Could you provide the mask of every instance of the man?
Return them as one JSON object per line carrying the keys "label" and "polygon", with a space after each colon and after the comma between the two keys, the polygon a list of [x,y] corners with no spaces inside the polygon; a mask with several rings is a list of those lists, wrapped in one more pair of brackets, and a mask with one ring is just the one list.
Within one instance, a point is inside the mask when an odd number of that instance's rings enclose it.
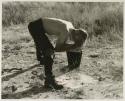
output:
{"label": "man", "polygon": [[[45,87],[48,88],[61,89],[64,87],[61,85],[57,84],[57,82],[55,80],[54,76],[52,72],[52,68],[54,55],[54,52],[61,52],[66,51],[67,53],[68,63],[68,67],[66,68],[73,69],[79,67],[81,59],[82,53],[82,46],[85,41],[87,37],[87,33],[85,30],[81,29],[75,29],[72,24],[72,23],[67,21],[55,18],[41,18],[39,19],[29,23],[28,28],[30,33],[33,38],[35,43],[36,49],[37,60],[41,62],[39,63],[42,65],[44,65],[45,75]],[[55,49],[53,46],[46,35],[46,34],[51,35],[55,35],[57,38]]]}

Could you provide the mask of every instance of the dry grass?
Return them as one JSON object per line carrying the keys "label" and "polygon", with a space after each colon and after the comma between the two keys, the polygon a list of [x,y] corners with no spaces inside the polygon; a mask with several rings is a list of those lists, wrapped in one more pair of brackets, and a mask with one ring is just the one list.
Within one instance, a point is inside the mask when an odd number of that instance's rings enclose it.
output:
{"label": "dry grass", "polygon": [[85,3],[77,3],[71,2],[67,3],[59,2],[40,2],[42,3],[36,2],[7,2],[3,3],[2,12],[2,22],[3,26],[8,26],[22,23],[23,24],[27,22],[31,21],[40,17],[53,17],[60,18],[71,21],[74,25],[77,28],[81,27],[87,30],[91,39],[94,37],[92,36],[98,36],[100,35],[111,41],[122,40],[123,34],[123,3],[99,3],[91,3],[93,2]]}

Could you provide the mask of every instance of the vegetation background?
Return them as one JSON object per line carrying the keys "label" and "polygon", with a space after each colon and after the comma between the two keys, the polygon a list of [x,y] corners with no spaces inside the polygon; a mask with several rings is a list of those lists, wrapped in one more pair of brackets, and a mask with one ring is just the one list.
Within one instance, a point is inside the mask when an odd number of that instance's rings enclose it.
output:
{"label": "vegetation background", "polygon": [[88,31],[89,35],[89,37],[101,35],[103,36],[104,35],[106,39],[108,39],[111,41],[116,41],[116,39],[121,40],[122,40],[123,36],[123,3],[121,2],[116,3],[99,2],[95,3],[91,2],[82,2],[78,3],[74,2],[66,2],[62,3],[58,2],[55,3],[55,2],[48,3],[48,2],[41,3],[37,2],[12,2],[6,3],[7,2],[3,3],[2,12],[2,23],[3,27],[7,27],[11,25],[23,24],[34,20],[41,17],[54,17],[64,19],[72,22],[75,27],[78,28],[80,27],[85,29]]}

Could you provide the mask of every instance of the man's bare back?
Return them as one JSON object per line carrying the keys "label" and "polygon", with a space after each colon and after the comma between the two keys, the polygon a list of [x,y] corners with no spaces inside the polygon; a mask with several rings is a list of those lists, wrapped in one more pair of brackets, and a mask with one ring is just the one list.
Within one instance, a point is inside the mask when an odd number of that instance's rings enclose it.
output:
{"label": "man's bare back", "polygon": [[43,20],[43,25],[45,29],[49,35],[57,35],[57,36],[63,33],[64,34],[68,34],[69,33],[69,29],[73,28],[74,30],[74,28],[71,22],[66,21],[61,19],[53,18],[42,18]]}

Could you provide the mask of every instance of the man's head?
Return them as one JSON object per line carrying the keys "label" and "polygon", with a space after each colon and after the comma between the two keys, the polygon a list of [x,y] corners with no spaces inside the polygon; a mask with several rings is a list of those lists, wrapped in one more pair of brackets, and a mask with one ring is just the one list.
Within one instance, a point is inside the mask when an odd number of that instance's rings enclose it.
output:
{"label": "man's head", "polygon": [[76,42],[84,42],[88,36],[87,32],[83,29],[73,29],[71,33],[72,37],[72,39]]}

